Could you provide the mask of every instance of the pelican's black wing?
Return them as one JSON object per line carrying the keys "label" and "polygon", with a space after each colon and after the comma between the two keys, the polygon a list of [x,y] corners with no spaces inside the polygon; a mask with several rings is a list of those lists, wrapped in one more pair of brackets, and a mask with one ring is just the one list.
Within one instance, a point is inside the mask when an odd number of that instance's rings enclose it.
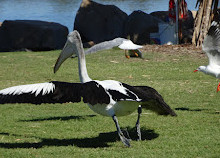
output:
{"label": "pelican's black wing", "polygon": [[161,115],[166,115],[177,116],[177,115],[164,100],[162,96],[154,89],[150,87],[146,86],[134,86],[134,88],[138,91],[139,95],[143,97],[143,101],[142,104],[141,104],[143,108],[151,110]]}
{"label": "pelican's black wing", "polygon": [[40,83],[36,84],[22,85],[11,87],[1,90],[0,91],[0,104],[13,103],[30,103],[34,104],[51,103],[57,103],[76,102],[80,102],[82,97],[85,103],[88,103],[93,105],[98,103],[102,104],[104,103],[108,104],[110,100],[103,87],[97,86],[97,83],[93,81],[85,83],[69,83],[65,82],[51,81],[53,82]]}
{"label": "pelican's black wing", "polygon": [[123,82],[123,86],[130,90],[130,94],[131,92],[134,94],[139,98],[139,101],[143,108],[154,111],[155,112],[158,114],[162,115],[166,115],[177,116],[175,112],[171,109],[169,105],[167,105],[162,96],[153,88],[146,86],[131,86],[124,83]]}

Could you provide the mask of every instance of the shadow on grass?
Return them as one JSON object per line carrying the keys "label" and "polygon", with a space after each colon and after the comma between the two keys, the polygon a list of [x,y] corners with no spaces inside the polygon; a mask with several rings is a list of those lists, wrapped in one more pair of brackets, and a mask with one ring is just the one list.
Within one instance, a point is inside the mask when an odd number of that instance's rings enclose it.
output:
{"label": "shadow on grass", "polygon": [[186,111],[197,111],[197,112],[206,110],[208,109],[191,109],[183,107],[179,107],[181,108],[175,108],[175,110]]}
{"label": "shadow on grass", "polygon": [[[91,138],[84,138],[64,139],[52,139],[36,137],[34,138],[41,139],[41,141],[36,143],[26,143],[28,142],[20,143],[0,143],[0,148],[6,148],[10,149],[17,148],[41,148],[47,146],[76,146],[82,148],[96,148],[109,147],[111,146],[107,144],[110,142],[120,141],[118,136],[117,132],[110,132],[106,133],[100,133],[99,136]],[[144,128],[141,128],[142,136],[142,140],[151,140],[156,138],[160,135],[156,133],[155,134],[154,130],[148,130]],[[136,129],[134,128],[129,128],[131,127],[127,128],[127,132],[129,132],[130,137],[136,139]],[[15,135],[7,133],[0,133],[0,135],[15,136],[20,137],[23,135]]]}
{"label": "shadow on grass", "polygon": [[84,116],[68,116],[54,117],[42,118],[27,120],[19,120],[22,122],[32,122],[43,121],[58,120],[65,121],[74,119],[77,120],[85,120],[87,118],[94,117],[97,115],[86,115]]}

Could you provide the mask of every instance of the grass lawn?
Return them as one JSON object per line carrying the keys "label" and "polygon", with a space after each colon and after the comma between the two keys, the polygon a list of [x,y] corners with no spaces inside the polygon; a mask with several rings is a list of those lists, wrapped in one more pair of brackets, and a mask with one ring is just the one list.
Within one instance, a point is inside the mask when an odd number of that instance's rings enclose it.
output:
{"label": "grass lawn", "polygon": [[[169,117],[159,116],[149,111],[144,110],[141,118],[142,136],[144,141],[136,141],[135,133],[133,128],[137,118],[137,112],[125,117],[119,117],[119,123],[122,129],[127,129],[130,135],[133,140],[130,148],[125,148],[117,136],[115,125],[111,118],[100,116],[89,109],[87,105],[82,102],[74,104],[44,104],[40,105],[24,104],[12,104],[0,105],[0,157],[18,158],[22,157],[43,157],[47,158],[52,157],[92,157],[96,158],[101,157],[163,157],[167,158],[174,157],[194,157],[204,158],[211,157],[220,157],[220,93],[216,93],[216,89],[218,82],[215,78],[201,73],[192,73],[198,66],[207,64],[207,57],[200,54],[187,53],[179,54],[148,52],[144,52],[144,59],[133,58],[129,59],[125,59],[123,51],[118,49],[114,49],[86,56],[88,72],[91,78],[99,80],[112,79],[127,83],[131,85],[145,85],[153,87],[163,96],[165,101],[176,111],[179,117]],[[0,89],[22,84],[40,83],[54,80],[70,82],[79,82],[77,59],[69,59],[64,63],[56,74],[53,73],[53,67],[60,51],[51,51],[47,52],[16,52],[0,53]]]}

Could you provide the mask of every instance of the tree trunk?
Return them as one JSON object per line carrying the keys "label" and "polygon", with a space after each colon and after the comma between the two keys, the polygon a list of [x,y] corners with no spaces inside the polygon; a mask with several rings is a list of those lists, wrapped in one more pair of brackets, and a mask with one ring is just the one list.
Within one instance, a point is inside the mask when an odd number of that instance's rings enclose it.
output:
{"label": "tree trunk", "polygon": [[195,19],[194,25],[194,29],[192,41],[192,44],[197,45],[198,38],[199,36],[201,23],[203,15],[204,6],[204,2],[200,2],[199,6],[199,10],[197,12]]}
{"label": "tree trunk", "polygon": [[212,8],[213,2],[215,2],[215,6],[218,0],[200,0],[199,9],[196,16],[194,26],[194,31],[192,41],[192,43],[198,47],[201,47],[203,41],[205,36],[207,33],[211,23],[212,17],[211,18]]}
{"label": "tree trunk", "polygon": [[210,27],[211,17],[211,12],[212,0],[207,0],[206,8],[204,10],[204,16],[202,20],[202,23],[201,32],[198,40],[197,47],[200,47],[202,44],[204,38],[208,31],[209,25]]}

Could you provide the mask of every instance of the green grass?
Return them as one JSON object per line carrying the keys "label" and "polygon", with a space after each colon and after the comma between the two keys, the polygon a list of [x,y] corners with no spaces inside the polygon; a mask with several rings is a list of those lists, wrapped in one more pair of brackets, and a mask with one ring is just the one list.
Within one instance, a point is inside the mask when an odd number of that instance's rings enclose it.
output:
{"label": "green grass", "polygon": [[[198,54],[177,54],[150,52],[144,52],[145,59],[132,58],[128,60],[124,56],[123,52],[117,49],[112,50],[90,55],[86,57],[89,76],[93,79],[103,80],[108,79],[116,80],[127,83],[131,85],[145,85],[153,87],[163,96],[165,100],[177,113],[179,117],[169,117],[159,116],[149,111],[143,111],[141,122],[143,141],[136,141],[135,133],[133,128],[135,124],[137,116],[137,112],[125,117],[119,117],[119,123],[123,129],[127,128],[131,137],[135,139],[131,143],[131,148],[124,147],[118,137],[114,123],[111,118],[100,116],[89,109],[87,105],[83,103],[69,104],[43,104],[38,106],[29,104],[9,104],[0,106],[0,157],[11,157],[15,158],[26,157],[96,157],[164,157],[168,158],[173,157],[201,157],[220,157],[220,105],[219,101],[220,97],[220,93],[216,93],[216,88],[218,83],[216,79],[207,75],[200,73],[192,73],[198,66],[207,64],[207,58]],[[65,62],[57,73],[53,75],[53,67],[60,51],[51,51],[49,52],[16,52],[0,53],[0,89],[22,84],[27,84],[44,82],[54,80],[70,82],[79,82],[77,59],[69,59]]]}

